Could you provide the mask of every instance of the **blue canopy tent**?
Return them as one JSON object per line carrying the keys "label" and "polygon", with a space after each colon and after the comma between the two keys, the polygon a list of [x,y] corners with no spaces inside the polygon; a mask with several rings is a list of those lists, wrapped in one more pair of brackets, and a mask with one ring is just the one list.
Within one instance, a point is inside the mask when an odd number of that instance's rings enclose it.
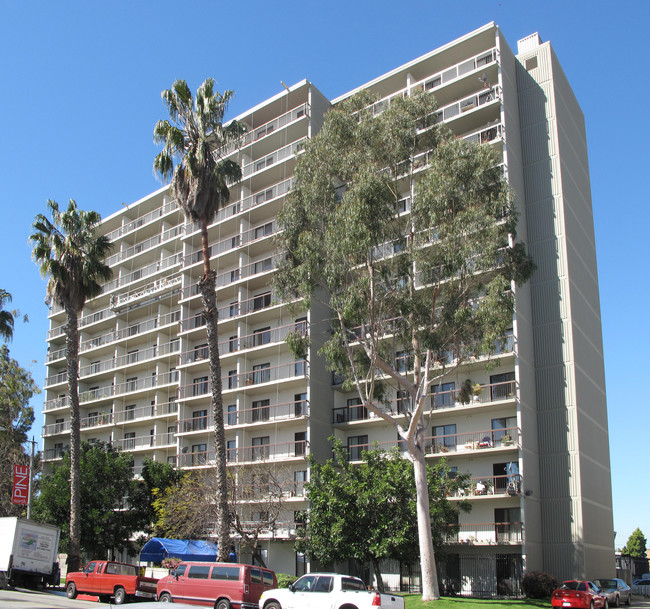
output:
{"label": "blue canopy tent", "polygon": [[140,556],[140,562],[150,562],[159,563],[165,558],[170,557],[174,557],[185,560],[216,562],[217,554],[217,545],[211,542],[199,540],[180,540],[161,538],[153,538],[145,544],[141,551]]}

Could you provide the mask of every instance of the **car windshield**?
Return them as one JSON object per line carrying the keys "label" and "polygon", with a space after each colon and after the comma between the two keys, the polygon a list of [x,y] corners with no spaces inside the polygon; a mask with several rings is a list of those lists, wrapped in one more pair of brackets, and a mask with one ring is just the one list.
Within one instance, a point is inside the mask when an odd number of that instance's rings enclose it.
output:
{"label": "car windshield", "polygon": [[596,585],[601,588],[616,588],[617,586],[616,580],[612,579],[597,579],[593,580]]}

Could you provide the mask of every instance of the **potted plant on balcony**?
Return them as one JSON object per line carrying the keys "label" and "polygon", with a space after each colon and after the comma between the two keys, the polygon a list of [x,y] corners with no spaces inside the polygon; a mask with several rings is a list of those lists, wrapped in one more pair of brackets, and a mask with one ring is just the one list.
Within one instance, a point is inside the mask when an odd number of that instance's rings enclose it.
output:
{"label": "potted plant on balcony", "polygon": [[479,402],[482,389],[482,387],[479,383],[475,383],[477,384],[474,384],[472,389],[473,393],[473,399],[475,402]]}
{"label": "potted plant on balcony", "polygon": [[508,446],[513,444],[513,440],[511,435],[507,432],[501,439],[502,445]]}

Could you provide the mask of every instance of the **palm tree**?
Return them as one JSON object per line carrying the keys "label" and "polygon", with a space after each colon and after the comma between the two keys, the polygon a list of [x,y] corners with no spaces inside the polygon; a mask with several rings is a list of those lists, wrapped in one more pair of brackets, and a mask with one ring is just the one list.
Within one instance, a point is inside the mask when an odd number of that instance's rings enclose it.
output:
{"label": "palm tree", "polygon": [[5,302],[10,303],[12,300],[11,294],[4,289],[0,289],[0,335],[5,341],[9,341],[13,338],[14,324],[14,313],[11,311],[4,310]]}
{"label": "palm tree", "polygon": [[51,301],[63,308],[66,314],[65,332],[66,338],[67,376],[71,409],[71,437],[70,448],[71,472],[70,535],[68,565],[70,571],[78,571],[80,564],[80,420],[78,388],[79,349],[78,318],[87,300],[101,293],[100,281],[110,279],[113,271],[103,262],[112,246],[107,237],[95,235],[95,229],[101,221],[101,216],[95,211],[84,211],[79,209],[71,198],[67,210],[61,212],[57,203],[49,199],[47,204],[52,216],[52,221],[42,214],[36,216],[30,240],[34,243],[33,258],[40,268],[41,274],[47,278],[47,294]]}
{"label": "palm tree", "polygon": [[171,178],[170,193],[176,200],[188,221],[198,222],[200,227],[203,259],[203,275],[198,283],[203,305],[203,315],[206,322],[215,431],[217,527],[218,560],[227,561],[230,545],[230,515],[227,498],[226,455],[220,361],[218,347],[216,284],[216,273],[211,270],[207,227],[214,219],[219,209],[229,202],[229,185],[240,180],[242,173],[238,163],[222,156],[228,145],[236,141],[244,132],[243,126],[236,121],[231,121],[225,127],[222,123],[224,114],[233,95],[232,91],[219,92],[214,90],[214,80],[209,78],[198,88],[195,100],[185,80],[174,81],[171,89],[163,91],[161,95],[171,119],[158,121],[154,130],[154,143],[163,143],[163,150],[154,158],[154,171],[165,180]]}

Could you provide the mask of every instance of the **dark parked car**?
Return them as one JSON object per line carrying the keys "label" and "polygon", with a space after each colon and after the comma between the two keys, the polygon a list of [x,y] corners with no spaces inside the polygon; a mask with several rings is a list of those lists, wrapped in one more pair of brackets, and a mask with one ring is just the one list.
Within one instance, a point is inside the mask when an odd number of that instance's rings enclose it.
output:
{"label": "dark parked car", "polygon": [[561,586],[553,592],[551,600],[552,607],[564,608],[567,607],[575,609],[608,609],[609,603],[606,596],[601,594],[597,586],[592,581],[576,581],[572,580],[563,582]]}
{"label": "dark parked car", "polygon": [[606,578],[608,579],[594,579],[593,583],[600,588],[600,593],[606,595],[609,604],[618,607],[623,603],[626,605],[630,605],[632,600],[631,589],[623,580],[616,578],[612,579]]}

